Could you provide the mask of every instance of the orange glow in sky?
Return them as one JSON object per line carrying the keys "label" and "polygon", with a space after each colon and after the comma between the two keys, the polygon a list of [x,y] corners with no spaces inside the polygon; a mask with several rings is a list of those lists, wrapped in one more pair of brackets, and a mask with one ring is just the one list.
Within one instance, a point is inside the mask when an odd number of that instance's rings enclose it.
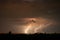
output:
{"label": "orange glow in sky", "polygon": [[[30,34],[39,33],[37,32],[41,31],[45,28],[52,24],[53,23],[48,20],[41,18],[26,18],[25,21],[28,21],[26,25],[25,26],[24,33],[26,34]],[[33,21],[32,22],[32,20],[33,20]],[[36,22],[33,22],[34,21]],[[38,30],[39,30],[40,31],[38,31]]]}

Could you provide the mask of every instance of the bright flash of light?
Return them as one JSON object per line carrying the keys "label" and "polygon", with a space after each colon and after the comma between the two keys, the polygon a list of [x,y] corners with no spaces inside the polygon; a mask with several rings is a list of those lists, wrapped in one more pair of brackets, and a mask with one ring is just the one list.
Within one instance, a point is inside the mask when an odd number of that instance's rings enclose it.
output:
{"label": "bright flash of light", "polygon": [[[25,34],[30,34],[39,33],[37,32],[41,31],[45,28],[52,24],[53,23],[47,20],[43,19],[39,18],[41,19],[37,18],[31,18],[33,19],[29,18],[31,19],[27,18],[26,20],[29,20],[25,26],[26,27],[24,31]],[[34,22],[30,20],[32,20],[36,21]],[[39,30],[40,31],[38,31],[38,30]]]}
{"label": "bright flash of light", "polygon": [[30,30],[31,25],[32,24],[28,25],[28,27],[25,32],[26,33],[28,33],[29,28]]}

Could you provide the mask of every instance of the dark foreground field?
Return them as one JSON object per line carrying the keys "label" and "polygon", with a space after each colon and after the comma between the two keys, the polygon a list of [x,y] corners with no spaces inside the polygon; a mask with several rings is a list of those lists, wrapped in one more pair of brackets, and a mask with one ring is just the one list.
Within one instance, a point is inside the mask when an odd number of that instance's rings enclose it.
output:
{"label": "dark foreground field", "polygon": [[56,33],[50,34],[43,33],[45,34],[42,33],[38,34],[14,34],[9,33],[5,34],[0,34],[0,40],[60,40],[60,34]]}

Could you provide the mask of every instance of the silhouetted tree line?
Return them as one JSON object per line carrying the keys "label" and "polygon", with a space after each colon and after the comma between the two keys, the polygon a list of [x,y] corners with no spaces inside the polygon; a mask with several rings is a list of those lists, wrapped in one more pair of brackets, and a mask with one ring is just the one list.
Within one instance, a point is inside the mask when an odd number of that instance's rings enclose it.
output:
{"label": "silhouetted tree line", "polygon": [[6,40],[4,39],[13,40],[38,40],[42,39],[46,40],[49,39],[47,40],[51,39],[56,40],[60,40],[60,33],[55,33],[49,34],[43,33],[37,34],[39,33],[33,34],[13,34],[11,32],[4,34],[0,34],[0,39],[4,40],[2,39]]}

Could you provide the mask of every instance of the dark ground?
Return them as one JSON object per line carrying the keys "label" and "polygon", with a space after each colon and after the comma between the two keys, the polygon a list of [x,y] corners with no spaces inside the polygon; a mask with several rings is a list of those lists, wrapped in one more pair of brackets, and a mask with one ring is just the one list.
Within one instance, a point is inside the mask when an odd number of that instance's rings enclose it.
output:
{"label": "dark ground", "polygon": [[43,33],[37,34],[15,34],[8,33],[4,34],[0,34],[0,40],[60,40],[60,34],[58,33],[48,34],[44,33],[43,35]]}

